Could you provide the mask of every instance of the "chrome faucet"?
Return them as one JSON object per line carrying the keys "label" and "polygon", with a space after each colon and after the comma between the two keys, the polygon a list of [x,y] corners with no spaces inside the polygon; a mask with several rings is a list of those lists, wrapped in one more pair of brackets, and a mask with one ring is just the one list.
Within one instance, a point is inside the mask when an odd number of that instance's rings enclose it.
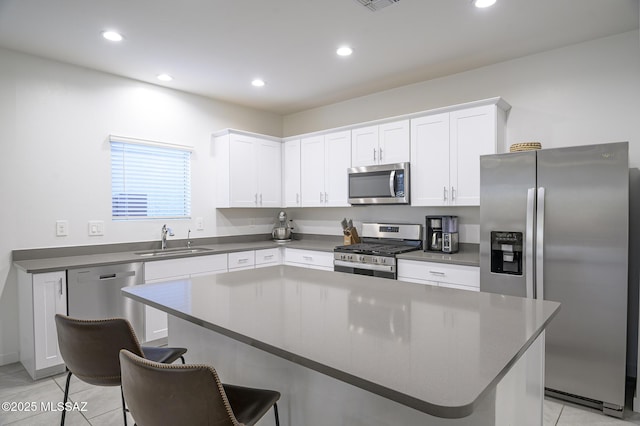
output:
{"label": "chrome faucet", "polygon": [[191,244],[190,235],[191,231],[189,228],[188,233],[187,244],[187,248],[191,248]]}
{"label": "chrome faucet", "polygon": [[167,246],[167,234],[170,236],[174,236],[172,229],[167,227],[166,224],[164,224],[161,231],[161,250],[165,250]]}

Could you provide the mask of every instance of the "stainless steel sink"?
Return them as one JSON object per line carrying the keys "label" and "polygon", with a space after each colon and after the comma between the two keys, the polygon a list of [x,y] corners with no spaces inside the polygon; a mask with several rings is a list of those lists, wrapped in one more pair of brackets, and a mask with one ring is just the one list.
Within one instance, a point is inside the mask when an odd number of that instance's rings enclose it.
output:
{"label": "stainless steel sink", "polygon": [[213,251],[213,249],[202,247],[195,247],[191,248],[177,248],[161,250],[155,250],[139,252],[133,254],[144,257],[170,256],[171,255],[194,254],[204,252]]}

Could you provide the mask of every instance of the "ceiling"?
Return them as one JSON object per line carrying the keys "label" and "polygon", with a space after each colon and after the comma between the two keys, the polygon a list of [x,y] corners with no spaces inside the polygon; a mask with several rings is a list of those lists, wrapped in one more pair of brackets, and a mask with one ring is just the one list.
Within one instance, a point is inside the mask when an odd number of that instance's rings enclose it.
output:
{"label": "ceiling", "polygon": [[[15,50],[284,115],[400,86],[443,76],[567,45],[637,29],[639,19],[638,0],[500,0],[490,9],[477,9],[467,0],[403,0],[373,13],[355,0],[46,0],[0,0],[0,46]],[[116,45],[103,39],[100,32],[113,28],[124,35],[124,41]],[[354,48],[353,56],[337,57],[334,50],[344,43]],[[155,79],[160,72],[174,76],[174,81],[164,83]],[[255,88],[249,83],[258,76],[267,82],[263,88]]]}

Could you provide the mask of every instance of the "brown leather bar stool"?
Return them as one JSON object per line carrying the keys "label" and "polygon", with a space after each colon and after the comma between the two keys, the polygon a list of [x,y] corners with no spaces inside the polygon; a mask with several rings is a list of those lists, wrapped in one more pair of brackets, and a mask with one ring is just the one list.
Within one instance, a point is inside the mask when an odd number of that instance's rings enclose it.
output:
{"label": "brown leather bar stool", "polygon": [[154,362],[140,357],[125,349],[120,352],[120,364],[122,372],[122,386],[125,400],[138,426],[179,425],[251,426],[258,422],[270,408],[274,408],[276,425],[280,425],[277,404],[281,394],[276,391],[222,384],[214,368],[206,365],[170,365]]}
{"label": "brown leather bar stool", "polygon": [[[67,402],[72,373],[81,380],[93,385],[106,386],[121,386],[121,376],[119,356],[119,350],[125,349],[145,358],[162,363],[171,363],[180,358],[184,364],[183,354],[188,350],[184,348],[150,347],[141,347],[132,327],[128,320],[120,318],[90,320],[76,319],[64,315],[56,314],[55,318],[60,352],[68,370],[63,403]],[[124,425],[127,425],[126,411],[124,396],[121,389]],[[66,410],[62,411],[61,425],[65,424]]]}

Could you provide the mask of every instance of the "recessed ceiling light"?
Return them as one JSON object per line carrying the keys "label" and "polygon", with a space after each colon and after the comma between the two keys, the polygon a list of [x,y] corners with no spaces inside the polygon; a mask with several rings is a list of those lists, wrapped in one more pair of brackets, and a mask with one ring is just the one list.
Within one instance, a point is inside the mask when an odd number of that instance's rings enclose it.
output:
{"label": "recessed ceiling light", "polygon": [[261,79],[255,79],[250,83],[255,87],[261,87],[265,86],[265,81]]}
{"label": "recessed ceiling light", "polygon": [[347,46],[343,46],[339,48],[338,48],[336,52],[338,56],[349,56],[353,53],[353,49]]}
{"label": "recessed ceiling light", "polygon": [[496,0],[474,0],[474,5],[478,8],[484,8],[489,7],[495,4],[496,2]]}
{"label": "recessed ceiling light", "polygon": [[104,31],[103,33],[102,31],[102,36],[106,39],[110,41],[118,42],[123,40],[123,36],[117,32],[113,31]]}
{"label": "recessed ceiling light", "polygon": [[167,74],[160,74],[156,77],[160,80],[163,81],[172,81],[173,79],[174,78]]}

